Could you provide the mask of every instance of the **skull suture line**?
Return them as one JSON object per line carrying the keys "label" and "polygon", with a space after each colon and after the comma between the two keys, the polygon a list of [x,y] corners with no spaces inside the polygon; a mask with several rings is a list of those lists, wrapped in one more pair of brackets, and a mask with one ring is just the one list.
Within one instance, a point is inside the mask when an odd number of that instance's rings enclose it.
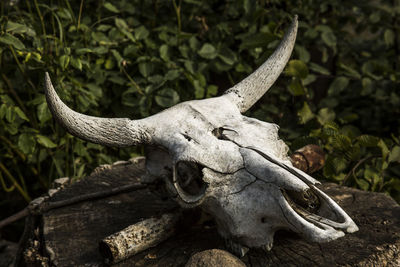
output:
{"label": "skull suture line", "polygon": [[242,256],[249,247],[261,247],[269,251],[272,246],[274,233],[279,229],[289,229],[312,241],[319,242],[329,241],[358,230],[357,226],[347,214],[330,198],[315,186],[318,182],[308,175],[292,166],[287,156],[287,146],[278,138],[278,127],[274,124],[264,122],[241,115],[253,105],[269,88],[279,76],[290,57],[295,41],[298,23],[296,16],[280,44],[270,58],[253,73],[221,96],[209,99],[184,102],[144,119],[136,120],[117,118],[102,118],[87,116],[71,110],[58,98],[47,73],[45,80],[47,101],[53,115],[70,133],[85,140],[104,145],[121,147],[143,143],[147,144],[147,170],[155,177],[164,181],[182,207],[200,206],[207,212],[214,216],[220,234],[229,241],[230,247]]}

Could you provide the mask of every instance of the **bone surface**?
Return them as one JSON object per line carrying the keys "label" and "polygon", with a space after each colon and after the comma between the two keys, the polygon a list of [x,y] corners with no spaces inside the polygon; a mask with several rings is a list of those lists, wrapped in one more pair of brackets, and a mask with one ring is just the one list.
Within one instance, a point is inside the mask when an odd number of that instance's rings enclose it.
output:
{"label": "bone surface", "polygon": [[315,186],[320,183],[307,174],[293,167],[287,154],[288,148],[278,135],[279,128],[276,124],[261,121],[241,115],[248,109],[263,95],[279,76],[290,57],[297,33],[297,17],[295,17],[285,36],[271,57],[252,74],[230,89],[222,96],[206,99],[183,102],[152,116],[139,120],[99,118],[80,114],[68,108],[56,94],[48,74],[45,80],[47,101],[55,118],[73,134],[88,141],[111,146],[124,146],[142,143],[148,145],[146,167],[153,178],[149,182],[160,180],[164,181],[171,197],[182,207],[187,208],[200,207],[216,219],[219,234],[230,243],[239,256],[249,248],[263,248],[269,251],[272,247],[274,234],[277,230],[284,229],[290,230],[309,240],[317,242],[327,242],[358,230],[351,218],[332,200]]}

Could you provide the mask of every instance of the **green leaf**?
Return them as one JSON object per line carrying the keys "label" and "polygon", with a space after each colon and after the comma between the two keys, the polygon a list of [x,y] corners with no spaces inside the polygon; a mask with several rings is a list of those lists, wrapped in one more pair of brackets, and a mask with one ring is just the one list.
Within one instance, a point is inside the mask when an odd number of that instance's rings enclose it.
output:
{"label": "green leaf", "polygon": [[378,142],[379,142],[379,138],[374,136],[368,135],[362,135],[358,137],[357,138],[358,142],[361,146],[366,147],[373,147],[377,146]]}
{"label": "green leaf", "polygon": [[139,66],[139,72],[145,77],[147,77],[152,73],[153,69],[153,64],[151,62],[143,61],[145,62],[140,62],[138,68]]}
{"label": "green leaf", "polygon": [[25,34],[29,36],[34,37],[36,36],[36,32],[31,28],[23,24],[17,23],[10,21],[8,21],[7,24],[6,28],[6,32],[11,32],[19,34]]}
{"label": "green leaf", "polygon": [[332,121],[327,121],[323,126],[323,130],[324,134],[328,135],[329,136],[335,136],[337,133],[338,135],[339,127],[336,123]]}
{"label": "green leaf", "polygon": [[298,109],[297,115],[299,116],[300,120],[301,123],[303,124],[307,123],[307,122],[315,117],[306,101],[305,103],[304,101],[303,106],[299,111]]}
{"label": "green leaf", "polygon": [[395,40],[395,33],[390,29],[386,29],[384,33],[384,38],[386,46],[390,47],[391,46],[394,44]]}
{"label": "green leaf", "polygon": [[204,98],[205,89],[201,84],[199,80],[195,80],[193,83],[195,90],[195,97],[196,99],[200,99]]}
{"label": "green leaf", "polygon": [[10,123],[13,123],[15,120],[15,112],[13,108],[14,107],[7,107],[5,116],[7,121]]}
{"label": "green leaf", "polygon": [[68,66],[70,62],[70,56],[66,55],[62,55],[59,59],[59,64],[64,71]]}
{"label": "green leaf", "polygon": [[159,48],[160,58],[163,59],[164,61],[168,61],[170,60],[169,57],[169,52],[168,45],[164,44]]}
{"label": "green leaf", "polygon": [[306,78],[308,74],[308,70],[307,66],[303,61],[299,60],[290,60],[286,68],[285,73],[291,76],[294,76],[299,78],[304,79]]}
{"label": "green leaf", "polygon": [[328,122],[333,121],[335,121],[334,120],[336,116],[335,112],[332,109],[328,108],[323,108],[321,109],[320,109],[317,116],[318,120],[319,121],[321,125],[323,125]]}
{"label": "green leaf", "polygon": [[115,13],[119,13],[120,11],[112,4],[108,2],[105,2],[103,5],[105,8],[111,12]]}
{"label": "green leaf", "polygon": [[400,146],[396,146],[398,145],[394,146],[390,152],[388,161],[391,162],[396,162],[400,163]]}
{"label": "green leaf", "polygon": [[51,141],[48,137],[41,135],[36,135],[36,139],[38,143],[45,147],[49,148],[53,148],[57,147],[57,145]]}
{"label": "green leaf", "polygon": [[149,36],[149,32],[143,25],[135,29],[134,34],[136,39],[139,40],[145,39]]}
{"label": "green leaf", "polygon": [[360,189],[367,191],[369,189],[370,185],[366,180],[362,179],[355,179],[357,184],[358,185]]}
{"label": "green leaf", "polygon": [[3,103],[2,105],[1,103],[0,110],[0,119],[2,119],[6,116],[7,110],[7,105]]}
{"label": "green leaf", "polygon": [[205,43],[198,52],[199,55],[204,58],[209,59],[213,59],[217,56],[217,52],[214,46],[209,43]]}
{"label": "green leaf", "polygon": [[384,161],[385,161],[390,151],[389,150],[385,142],[381,139],[380,139],[377,145],[377,146],[381,148],[382,157]]}
{"label": "green leaf", "polygon": [[214,85],[210,85],[207,87],[207,91],[206,98],[210,98],[216,96],[218,92],[218,86]]}
{"label": "green leaf", "polygon": [[28,155],[33,153],[35,151],[36,143],[36,142],[33,135],[28,133],[23,133],[19,135],[18,140],[18,147],[23,153]]}
{"label": "green leaf", "polygon": [[115,23],[116,27],[120,29],[120,30],[123,29],[129,29],[129,28],[126,22],[124,22],[126,21],[120,18],[116,18],[115,21]]}
{"label": "green leaf", "polygon": [[309,65],[310,69],[315,72],[325,75],[330,75],[330,71],[327,69],[315,63],[310,62]]}
{"label": "green leaf", "polygon": [[218,59],[219,58],[225,63],[229,65],[233,65],[237,61],[237,57],[235,53],[231,50],[228,48],[224,48],[223,50],[222,48],[218,55]]}
{"label": "green leaf", "polygon": [[29,121],[28,117],[27,117],[23,111],[18,107],[14,107],[14,112],[22,119],[26,121]]}
{"label": "green leaf", "polygon": [[359,119],[359,115],[357,113],[353,113],[348,111],[344,111],[339,114],[338,119],[340,122],[344,124],[349,123],[355,121]]}
{"label": "green leaf", "polygon": [[361,79],[361,76],[359,72],[353,68],[347,65],[341,63],[340,65],[339,63],[339,67],[345,70],[348,75],[353,77],[357,79]]}
{"label": "green leaf", "polygon": [[51,119],[52,117],[51,113],[50,112],[46,102],[43,102],[43,103],[37,106],[37,115],[40,122],[43,123]]}
{"label": "green leaf", "polygon": [[71,14],[67,8],[60,8],[59,6],[59,11],[58,9],[57,14],[60,18],[65,19],[71,21],[73,20],[73,18]]}
{"label": "green leaf", "polygon": [[71,65],[75,68],[79,70],[82,70],[82,63],[80,59],[79,58],[71,57]]}
{"label": "green leaf", "polygon": [[262,47],[260,48],[266,47],[273,41],[277,38],[273,34],[267,33],[258,33],[253,35],[247,36],[243,39],[239,49],[241,50],[255,48]]}
{"label": "green leaf", "polygon": [[172,69],[174,70],[170,70],[166,73],[165,78],[166,80],[173,81],[177,79],[181,76],[181,72],[180,71],[175,69],[176,70]]}
{"label": "green leaf", "polygon": [[310,54],[305,47],[298,45],[295,46],[295,51],[298,53],[299,57],[300,60],[304,62],[309,62],[310,58],[311,58]]}
{"label": "green leaf", "polygon": [[191,37],[189,40],[189,44],[190,48],[194,51],[197,51],[198,50],[200,46],[200,42],[198,40],[195,36]]}
{"label": "green leaf", "polygon": [[100,98],[103,96],[103,92],[101,87],[100,87],[94,83],[88,83],[90,84],[86,84],[86,86],[95,97]]}
{"label": "green leaf", "polygon": [[367,167],[366,168],[364,172],[364,176],[365,180],[369,182],[372,186],[372,189],[371,189],[373,192],[376,186],[379,182],[380,181],[380,177],[377,170],[375,168]]}
{"label": "green leaf", "polygon": [[164,108],[166,108],[174,105],[178,103],[179,101],[179,97],[178,93],[174,90],[170,88],[165,88],[156,93],[155,100],[158,105]]}
{"label": "green leaf", "polygon": [[89,48],[79,48],[75,50],[75,52],[78,56],[79,55],[87,53],[93,53],[93,50]]}
{"label": "green leaf", "polygon": [[6,35],[0,36],[0,43],[2,43],[13,46],[15,49],[20,50],[26,49],[25,48],[25,46],[19,39],[12,35],[8,33],[4,34]]}
{"label": "green leaf", "polygon": [[105,61],[104,66],[107,70],[109,70],[113,69],[115,65],[114,61],[110,58],[109,58]]}
{"label": "green leaf", "polygon": [[326,161],[323,172],[324,174],[324,176],[331,177],[335,176],[339,174],[345,170],[347,168],[348,162],[344,157],[337,157],[330,155],[328,155]]}
{"label": "green leaf", "polygon": [[351,142],[350,138],[345,135],[339,134],[338,134],[334,136],[332,140],[332,145],[336,148],[344,151],[348,150],[351,146]]}
{"label": "green leaf", "polygon": [[297,96],[303,95],[306,94],[306,91],[303,85],[302,84],[301,80],[297,78],[294,78],[289,85],[289,90],[292,95]]}
{"label": "green leaf", "polygon": [[374,90],[373,85],[373,83],[371,79],[369,78],[364,77],[362,80],[362,84],[363,88],[361,91],[361,95],[364,96],[370,95],[373,91]]}
{"label": "green leaf", "polygon": [[323,33],[322,31],[321,37],[323,41],[327,46],[334,47],[336,46],[337,41],[336,37],[332,31],[324,31]]}
{"label": "green leaf", "polygon": [[84,164],[82,164],[79,168],[76,175],[78,177],[83,177],[83,175],[85,168],[86,165]]}
{"label": "green leaf", "polygon": [[113,49],[109,50],[111,51],[114,57],[118,64],[118,66],[121,66],[122,62],[123,62],[123,58],[117,50]]}
{"label": "green leaf", "polygon": [[331,84],[328,90],[328,94],[332,96],[338,95],[347,87],[349,83],[349,79],[345,77],[341,76],[336,78],[335,78],[333,82]]}
{"label": "green leaf", "polygon": [[370,21],[373,23],[378,23],[380,20],[381,19],[381,15],[379,11],[375,11],[377,12],[373,12],[369,17]]}

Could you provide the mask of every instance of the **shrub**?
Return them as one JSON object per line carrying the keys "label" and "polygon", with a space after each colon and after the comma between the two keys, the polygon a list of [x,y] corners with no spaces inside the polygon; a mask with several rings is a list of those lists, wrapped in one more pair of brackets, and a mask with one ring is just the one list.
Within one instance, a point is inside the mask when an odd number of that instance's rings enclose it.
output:
{"label": "shrub", "polygon": [[296,46],[292,58],[282,76],[265,96],[247,113],[262,120],[277,122],[281,127],[281,134],[293,150],[307,143],[318,143],[328,152],[327,163],[319,177],[366,190],[387,192],[400,201],[400,151],[399,134],[400,116],[399,23],[400,5],[398,1],[328,1],[252,1],[248,0],[214,1],[185,0],[181,1],[143,1],[135,0],[105,1],[83,0],[79,1],[35,0],[14,2],[1,1],[0,62],[0,172],[1,190],[18,193],[27,201],[48,189],[53,179],[65,176],[79,178],[89,173],[95,166],[143,153],[141,148],[112,149],[82,141],[71,136],[52,120],[42,89],[44,72],[49,71],[60,97],[74,110],[95,116],[141,118],[183,101],[216,96],[248,75],[270,55],[281,39],[293,15],[298,13],[300,22]]}

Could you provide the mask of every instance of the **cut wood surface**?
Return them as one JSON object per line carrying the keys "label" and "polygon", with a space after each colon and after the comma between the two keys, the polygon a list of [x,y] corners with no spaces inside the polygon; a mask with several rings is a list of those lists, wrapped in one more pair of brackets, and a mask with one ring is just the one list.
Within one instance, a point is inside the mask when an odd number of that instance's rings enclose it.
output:
{"label": "cut wood surface", "polygon": [[[39,262],[61,266],[104,266],[103,260],[99,252],[99,241],[108,236],[144,219],[160,215],[178,209],[177,205],[154,186],[153,187],[120,194],[105,198],[83,202],[49,211],[34,218],[30,217],[18,257],[28,265]],[[321,186],[356,222],[360,230],[332,242],[322,244],[310,243],[292,233],[281,231],[275,235],[273,248],[269,253],[256,249],[251,249],[241,260],[248,266],[400,266],[400,207],[394,200],[383,194],[366,192],[329,183]],[[201,251],[215,249],[225,249],[224,242],[217,233],[215,225],[210,221],[202,219],[200,211],[196,210],[187,213],[184,221],[178,227],[175,235],[155,247],[146,250],[113,266],[185,266],[191,256]],[[81,195],[138,182],[145,176],[144,158],[98,168],[91,175],[53,194],[49,201],[58,201]],[[207,257],[212,257],[212,250]]]}

